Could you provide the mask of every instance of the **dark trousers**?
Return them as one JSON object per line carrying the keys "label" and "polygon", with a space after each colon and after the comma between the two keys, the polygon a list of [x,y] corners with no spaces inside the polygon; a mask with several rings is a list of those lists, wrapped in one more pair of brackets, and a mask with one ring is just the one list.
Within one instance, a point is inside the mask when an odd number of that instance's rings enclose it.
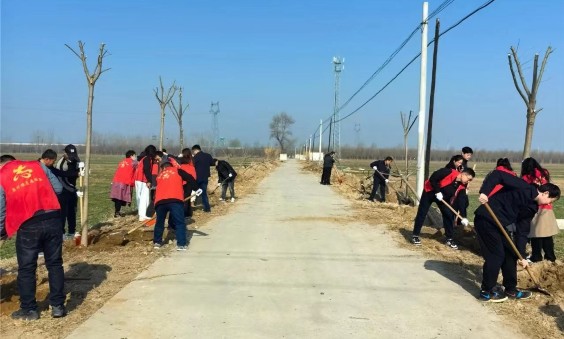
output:
{"label": "dark trousers", "polygon": [[453,223],[454,217],[453,213],[441,202],[436,199],[434,192],[423,192],[421,197],[416,216],[414,221],[413,236],[419,236],[424,222],[428,212],[432,203],[435,202],[439,208],[442,214],[443,226],[445,230],[445,235],[447,239],[452,239],[454,231],[454,227]]}
{"label": "dark trousers", "polygon": [[531,241],[532,252],[530,260],[534,262],[543,261],[542,251],[544,251],[544,259],[554,262],[556,260],[556,256],[554,250],[554,241],[552,235],[551,237],[533,238],[530,239]]}
{"label": "dark trousers", "polygon": [[526,246],[529,240],[528,236],[530,232],[530,228],[532,219],[532,217],[528,217],[523,219],[519,219],[515,224],[515,231],[513,234],[513,240],[516,247],[523,258],[527,257],[526,252]]}
{"label": "dark trousers", "polygon": [[221,198],[224,200],[226,200],[226,194],[228,187],[229,189],[229,190],[231,198],[235,198],[234,183],[234,179],[230,179],[230,180],[222,182],[221,186],[222,186],[221,194]]}
{"label": "dark trousers", "polygon": [[164,223],[168,212],[169,214],[169,224],[171,224],[176,234],[177,246],[187,246],[187,237],[186,226],[184,216],[184,208],[182,202],[178,201],[179,202],[170,202],[156,205],[155,209],[156,211],[156,221],[154,229],[154,233],[153,242],[155,243],[162,244],[162,238],[164,231]]}
{"label": "dark trousers", "polygon": [[122,200],[116,199],[115,198],[111,200],[114,202],[115,214],[118,214],[120,212],[121,208],[121,207],[126,205],[126,202]]}
{"label": "dark trousers", "polygon": [[474,222],[475,228],[480,246],[481,252],[484,259],[483,272],[483,277],[481,289],[485,291],[491,291],[496,285],[500,269],[503,277],[503,285],[507,291],[515,291],[517,284],[517,257],[512,250],[510,245],[505,238],[494,222],[482,217],[477,216]]}
{"label": "dark trousers", "polygon": [[48,272],[49,288],[49,303],[53,306],[58,306],[64,304],[65,299],[64,288],[64,275],[62,255],[62,238],[63,232],[60,225],[59,213],[50,213],[50,218],[38,221],[38,217],[33,217],[37,220],[30,220],[23,224],[17,232],[16,243],[16,252],[18,264],[18,269],[17,284],[20,297],[20,308],[26,310],[37,310],[37,302],[35,297],[36,291],[36,275],[38,252],[44,252],[44,258]]}
{"label": "dark trousers", "polygon": [[183,205],[184,207],[184,217],[192,217],[193,213],[192,212],[191,202],[190,199],[185,199],[187,198],[191,196],[191,189],[188,188],[186,184],[183,188],[184,194],[184,200],[185,198]]}
{"label": "dark trousers", "polygon": [[77,206],[78,198],[75,192],[71,192],[65,189],[58,195],[59,202],[61,207],[61,215],[60,217],[63,233],[65,233],[65,222],[68,226],[68,232],[66,233],[73,234],[76,232],[76,228]]}
{"label": "dark trousers", "polygon": [[321,184],[326,185],[330,184],[330,180],[332,167],[323,167],[323,170],[321,180]]}
{"label": "dark trousers", "polygon": [[207,212],[211,212],[211,209],[207,192],[208,180],[204,180],[206,181],[197,181],[197,184],[198,188],[202,189],[202,192],[200,196],[202,200],[203,210]]}
{"label": "dark trousers", "polygon": [[386,194],[386,189],[385,182],[380,177],[375,175],[374,178],[372,191],[369,197],[370,201],[376,198],[377,191],[380,197],[377,201],[384,202],[385,202]]}

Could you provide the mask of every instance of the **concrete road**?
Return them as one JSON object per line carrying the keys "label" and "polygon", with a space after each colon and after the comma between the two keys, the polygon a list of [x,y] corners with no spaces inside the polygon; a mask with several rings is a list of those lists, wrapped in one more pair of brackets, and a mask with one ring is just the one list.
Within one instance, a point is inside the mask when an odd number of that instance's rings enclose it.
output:
{"label": "concrete road", "polygon": [[477,292],[455,265],[451,267],[438,261],[425,259],[417,252],[399,248],[389,236],[383,233],[385,226],[375,227],[351,221],[350,204],[329,187],[320,185],[316,176],[301,172],[299,162],[289,161],[278,168],[261,183],[257,193],[240,200],[230,214],[215,219],[201,230],[208,236],[195,236],[188,252],[175,252],[169,257],[160,259],[110,300],[96,313],[73,332],[69,338],[431,338],[517,338],[522,337],[474,297]]}

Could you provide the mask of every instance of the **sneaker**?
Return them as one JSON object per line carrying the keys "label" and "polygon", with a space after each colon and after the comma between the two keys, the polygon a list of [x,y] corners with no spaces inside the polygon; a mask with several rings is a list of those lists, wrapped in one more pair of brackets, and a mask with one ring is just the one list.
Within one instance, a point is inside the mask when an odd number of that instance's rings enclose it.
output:
{"label": "sneaker", "polygon": [[503,292],[499,291],[492,291],[490,292],[482,290],[480,292],[479,299],[484,302],[492,302],[496,303],[503,302],[509,298]]}
{"label": "sneaker", "polygon": [[44,252],[39,252],[38,255],[38,257],[44,257]]}
{"label": "sneaker", "polygon": [[22,320],[30,321],[33,320],[38,320],[40,316],[37,310],[27,310],[19,309],[11,314],[11,319]]}
{"label": "sneaker", "polygon": [[219,198],[219,201],[225,201],[225,199],[223,198]]}
{"label": "sneaker", "polygon": [[420,236],[412,236],[412,244],[417,245],[421,245],[421,241],[419,237]]}
{"label": "sneaker", "polygon": [[51,313],[53,318],[58,318],[63,317],[67,315],[67,311],[64,305],[59,305],[57,306],[51,306]]}
{"label": "sneaker", "polygon": [[159,249],[163,246],[159,243],[154,243],[153,246],[154,249]]}
{"label": "sneaker", "polygon": [[175,250],[180,251],[185,251],[187,250],[187,246],[177,246],[177,249]]}
{"label": "sneaker", "polygon": [[231,198],[231,203],[234,203],[235,202],[235,198]]}
{"label": "sneaker", "polygon": [[454,241],[453,239],[447,239],[445,243],[448,246],[453,249],[457,250],[458,248],[458,247]]}
{"label": "sneaker", "polygon": [[532,297],[532,292],[530,291],[520,290],[517,290],[513,291],[506,291],[505,293],[509,298],[514,299],[528,299]]}

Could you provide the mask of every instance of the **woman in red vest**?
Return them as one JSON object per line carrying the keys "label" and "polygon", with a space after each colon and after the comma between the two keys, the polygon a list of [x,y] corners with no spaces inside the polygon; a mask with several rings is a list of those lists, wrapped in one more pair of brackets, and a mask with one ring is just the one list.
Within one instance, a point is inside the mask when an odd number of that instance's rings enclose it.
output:
{"label": "woman in red vest", "polygon": [[120,212],[121,207],[131,203],[132,189],[135,183],[134,180],[134,174],[137,164],[136,153],[132,150],[126,151],[125,158],[118,164],[111,186],[110,197],[114,204],[115,210],[114,217],[122,217],[126,215]]}
{"label": "woman in red vest", "polygon": [[[445,229],[446,245],[453,249],[458,249],[453,239],[453,233],[454,227],[453,223],[454,215],[441,201],[444,199],[451,204],[456,201],[457,193],[462,189],[475,177],[475,173],[472,169],[468,168],[460,172],[456,169],[445,167],[434,172],[424,184],[424,191],[421,196],[416,216],[414,222],[414,226],[412,236],[412,243],[419,246],[421,243],[419,236],[425,219],[432,203],[435,202],[441,211],[443,222],[443,226]],[[464,226],[468,226],[468,221],[465,217],[461,222]]]}
{"label": "woman in red vest", "polygon": [[[191,150],[188,148],[184,148],[181,153],[180,157],[175,157],[170,154],[168,158],[173,165],[174,166],[185,171],[185,172],[189,174],[195,179],[197,179],[196,172],[192,159]],[[188,201],[184,201],[184,216],[187,218],[191,218],[193,214],[192,211],[191,200],[186,200]],[[194,192],[191,187],[184,181],[184,200],[188,197]],[[195,196],[193,199],[195,200]]]}
{"label": "woman in red vest", "polygon": [[177,242],[177,250],[181,251],[185,251],[187,247],[187,240],[186,227],[183,208],[184,196],[183,182],[187,183],[186,185],[193,189],[198,188],[194,178],[183,170],[176,167],[168,161],[161,164],[161,170],[157,177],[157,184],[155,196],[155,201],[156,221],[154,229],[154,239],[153,237],[154,248],[160,248],[162,245],[162,237],[164,230],[164,223],[167,213],[169,213],[169,225],[175,230]]}
{"label": "woman in red vest", "polygon": [[42,165],[37,161],[25,161],[13,160],[4,164],[0,169],[0,234],[4,234],[4,229],[7,237],[12,237],[17,231],[16,244],[16,253],[18,264],[17,284],[20,297],[20,309],[11,314],[13,319],[32,320],[40,319],[36,297],[36,279],[37,261],[39,252],[44,252],[45,265],[49,275],[49,300],[52,316],[56,318],[65,316],[67,312],[65,308],[64,275],[62,253],[63,231],[61,227],[60,215],[61,209],[56,193],[60,193],[63,189],[61,184],[56,177],[52,175],[47,167]]}

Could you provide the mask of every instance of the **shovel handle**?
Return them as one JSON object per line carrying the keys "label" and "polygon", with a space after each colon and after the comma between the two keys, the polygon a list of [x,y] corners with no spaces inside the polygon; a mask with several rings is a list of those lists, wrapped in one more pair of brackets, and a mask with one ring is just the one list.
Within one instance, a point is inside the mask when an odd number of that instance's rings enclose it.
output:
{"label": "shovel handle", "polygon": [[[507,232],[495,214],[487,202],[484,205],[490,215],[494,220],[499,229],[504,236],[514,252],[520,260],[524,260],[519,251],[514,244],[512,240],[509,236]],[[541,285],[530,269],[529,266],[525,267],[525,268],[533,281],[537,287],[537,288]]]}
{"label": "shovel handle", "polygon": [[461,216],[458,211],[457,211],[448,203],[443,199],[444,200],[441,200],[449,210],[451,210],[458,218],[463,219],[465,218]]}

